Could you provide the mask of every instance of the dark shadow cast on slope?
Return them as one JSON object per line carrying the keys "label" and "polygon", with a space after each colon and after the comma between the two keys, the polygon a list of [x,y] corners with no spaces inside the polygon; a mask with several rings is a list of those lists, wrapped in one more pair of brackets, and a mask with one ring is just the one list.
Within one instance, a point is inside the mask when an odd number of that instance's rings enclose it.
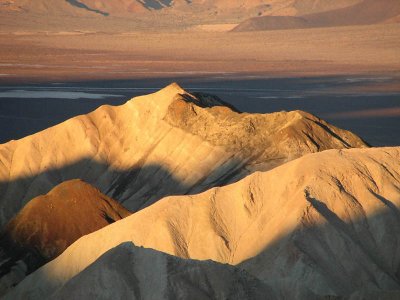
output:
{"label": "dark shadow cast on slope", "polygon": [[347,299],[352,295],[357,299],[396,299],[400,294],[400,254],[398,246],[400,239],[400,218],[399,211],[393,202],[377,194],[373,193],[386,206],[380,210],[369,216],[364,215],[354,220],[345,220],[341,218],[322,201],[306,193],[306,197],[311,206],[306,214],[315,213],[322,217],[325,223],[317,224],[309,220],[308,215],[304,215],[298,227],[286,234],[263,250],[257,255],[239,264],[239,267],[274,287],[278,299],[327,299]]}
{"label": "dark shadow cast on slope", "polygon": [[[151,164],[142,166],[138,165],[126,170],[116,170],[106,164],[100,163],[91,159],[84,159],[58,169],[50,169],[45,172],[33,176],[20,178],[11,182],[0,182],[0,199],[2,206],[3,222],[7,222],[19,212],[25,204],[37,196],[46,194],[59,184],[66,181],[79,178],[97,188],[104,194],[118,201],[131,211],[135,212],[150,205],[167,196],[176,195],[195,194],[216,186],[221,186],[242,179],[246,174],[240,172],[241,162],[232,161],[217,168],[209,174],[192,185],[185,184],[162,165]],[[44,257],[38,249],[26,249],[16,252],[14,246],[10,249],[3,223],[0,241],[0,294],[4,292],[2,288],[2,277],[11,273],[18,277],[11,280],[16,284],[26,276],[48,262],[48,258]],[[64,246],[63,251],[72,243],[68,242]]]}
{"label": "dark shadow cast on slope", "polygon": [[[53,297],[59,299],[95,299],[103,296],[106,289],[115,291],[115,297],[119,299],[147,299],[149,294],[156,298],[154,291],[149,291],[148,282],[165,282],[165,290],[158,291],[167,299],[229,299],[233,300],[252,299],[276,299],[272,295],[272,290],[261,281],[244,271],[232,266],[211,261],[188,260],[166,254],[156,250],[137,247],[130,242],[125,242],[111,249],[99,257],[96,261],[66,283]],[[87,286],[100,287],[94,283],[100,281],[104,284],[100,288],[88,289]],[[104,269],[109,270],[104,273]]]}
{"label": "dark shadow cast on slope", "polygon": [[82,9],[99,14],[105,16],[109,16],[109,13],[96,9],[91,8],[89,7],[85,4],[79,1],[75,0],[66,0],[66,2],[67,2],[73,6],[78,8]]}
{"label": "dark shadow cast on slope", "polygon": [[135,212],[153,203],[166,196],[175,195],[195,194],[216,186],[221,186],[242,179],[248,173],[241,173],[242,162],[233,160],[215,169],[197,182],[190,185],[185,184],[164,166],[157,164],[144,164],[139,163],[126,170],[116,169],[109,165],[87,158],[61,168],[49,169],[44,172],[25,177],[21,177],[11,182],[0,182],[0,201],[2,205],[3,222],[11,218],[28,202],[35,197],[47,193],[60,183],[73,179],[80,179],[96,187],[104,194],[120,202],[128,209]]}
{"label": "dark shadow cast on slope", "polygon": [[169,7],[171,6],[173,1],[171,0],[146,0],[142,1],[138,1],[147,9],[150,10],[160,10],[164,8]]}
{"label": "dark shadow cast on slope", "polygon": [[[397,247],[400,237],[400,221],[397,209],[393,209],[393,203],[387,199],[383,199],[387,207],[371,215],[350,221],[343,220],[323,202],[308,195],[308,200],[312,208],[325,219],[326,223],[320,224],[302,222],[300,226],[263,250],[260,254],[234,267],[210,261],[202,262],[209,265],[201,272],[191,272],[193,265],[201,262],[189,259],[171,258],[183,263],[183,265],[174,265],[172,271],[179,281],[174,286],[176,293],[181,286],[188,294],[188,299],[195,295],[190,292],[203,287],[201,281],[213,283],[215,273],[209,271],[218,268],[218,272],[223,272],[245,270],[242,275],[253,280],[249,287],[260,298],[247,298],[244,294],[242,299],[266,299],[259,292],[268,290],[273,299],[303,299],[312,300],[331,299],[344,300],[352,296],[356,299],[397,299],[400,294],[400,254]],[[97,286],[96,295],[101,295],[102,288],[95,283],[103,269],[105,264],[112,267],[115,278],[124,278],[131,284],[136,275],[125,270],[134,270],[135,261],[123,260],[119,262],[107,253],[113,253],[117,246],[104,254],[97,260],[65,283],[61,295],[73,295],[77,287],[81,296],[91,294],[91,286]],[[54,282],[52,289],[60,284],[49,274],[42,274],[40,285]],[[79,285],[80,278],[92,278],[91,284]],[[115,296],[123,297],[124,289],[115,289]],[[184,276],[190,276],[190,288],[184,287],[188,283]],[[154,269],[153,261],[148,261],[149,270]],[[217,281],[224,285],[224,277],[219,277]],[[55,289],[46,292],[54,293],[59,288]],[[154,251],[140,248],[140,251]],[[98,270],[99,264],[104,266]],[[108,292],[104,286],[103,292]],[[107,284],[113,284],[107,280]]]}

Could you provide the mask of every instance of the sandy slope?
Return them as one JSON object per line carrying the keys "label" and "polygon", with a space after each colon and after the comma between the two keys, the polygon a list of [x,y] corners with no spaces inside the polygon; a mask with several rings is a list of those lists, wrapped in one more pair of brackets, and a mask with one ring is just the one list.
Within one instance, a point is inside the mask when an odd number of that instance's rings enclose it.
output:
{"label": "sandy slope", "polygon": [[227,107],[219,100],[209,96],[193,96],[174,84],[154,94],[135,98],[121,106],[103,106],[92,113],[77,117],[26,138],[0,145],[0,196],[2,208],[0,212],[0,223],[4,223],[20,210],[33,197],[46,193],[58,184],[69,179],[80,178],[97,187],[105,194],[123,203],[128,209],[137,210],[153,203],[161,197],[173,194],[190,194],[235,181],[257,170],[266,170],[306,154],[332,148],[365,147],[365,143],[352,133],[335,127],[307,113],[299,111],[264,114],[240,114]]}
{"label": "sandy slope", "polygon": [[52,299],[239,299],[274,299],[271,289],[259,280],[238,268],[209,261],[199,261],[182,259],[152,250],[136,247],[131,243],[124,243],[112,249],[106,253],[87,269],[72,279],[52,296]]}
{"label": "sandy slope", "polygon": [[130,215],[130,213],[114,200],[102,194],[90,185],[79,180],[73,180],[64,182],[53,189],[46,195],[39,196],[33,199],[3,228],[0,238],[0,251],[1,255],[0,272],[0,294],[4,293],[7,288],[19,282],[24,277],[25,273],[31,273],[39,267],[61,254],[66,248],[83,235],[88,234]]}
{"label": "sandy slope", "polygon": [[375,290],[400,290],[399,277],[400,254],[398,246],[400,234],[399,212],[400,202],[400,149],[398,148],[331,150],[305,156],[267,172],[253,174],[234,184],[225,187],[212,189],[196,196],[169,197],[131,216],[80,239],[72,245],[60,256],[25,279],[6,299],[41,298],[49,295],[107,251],[125,241],[132,241],[137,245],[152,248],[184,258],[207,259],[240,266],[270,285],[278,297],[310,299],[316,295],[329,295],[348,296],[358,291]]}

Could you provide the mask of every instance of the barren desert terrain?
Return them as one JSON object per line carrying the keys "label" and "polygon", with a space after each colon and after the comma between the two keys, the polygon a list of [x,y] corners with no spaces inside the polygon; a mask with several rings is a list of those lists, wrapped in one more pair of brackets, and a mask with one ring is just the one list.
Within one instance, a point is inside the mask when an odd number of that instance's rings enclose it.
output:
{"label": "barren desert terrain", "polygon": [[0,79],[2,83],[23,82],[46,82],[113,79],[182,77],[193,76],[216,76],[230,74],[241,76],[245,75],[290,76],[389,73],[398,71],[400,67],[398,56],[400,45],[399,39],[400,25],[396,24],[330,28],[324,29],[290,30],[247,33],[219,32],[200,32],[152,33],[128,32],[118,33],[96,32],[4,32],[0,34],[1,75]]}
{"label": "barren desert terrain", "polygon": [[173,0],[36,0],[0,0],[0,299],[313,299],[400,299],[400,31],[400,3],[396,0]]}
{"label": "barren desert terrain", "polygon": [[[352,130],[364,137],[370,144],[386,146],[399,144],[400,129],[398,99],[400,92],[400,38],[400,25],[396,24],[381,25],[272,31],[247,33],[183,31],[172,33],[153,33],[131,32],[120,33],[92,32],[3,32],[0,36],[1,125],[1,142],[19,138],[58,123],[77,114],[89,112],[101,104],[119,104],[134,96],[157,90],[175,81],[190,90],[214,93],[246,112],[272,112],[278,110],[305,109],[338,125]],[[21,109],[27,105],[31,106],[30,110]]]}

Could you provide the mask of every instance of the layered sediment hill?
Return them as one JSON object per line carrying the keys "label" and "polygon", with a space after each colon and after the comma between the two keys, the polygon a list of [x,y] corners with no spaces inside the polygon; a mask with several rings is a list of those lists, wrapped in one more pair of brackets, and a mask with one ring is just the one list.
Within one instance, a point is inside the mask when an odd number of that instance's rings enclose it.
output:
{"label": "layered sediment hill", "polygon": [[151,248],[186,259],[211,259],[217,262],[228,263],[244,269],[273,288],[275,297],[291,299],[312,299],[323,296],[349,296],[371,292],[378,296],[381,291],[400,290],[400,254],[398,250],[400,235],[399,211],[400,205],[400,148],[332,150],[308,155],[266,172],[257,172],[234,184],[209,190],[199,195],[168,197],[133,215],[78,240],[57,258],[29,276],[7,295],[6,299],[41,299],[51,296],[59,288],[99,258],[102,254],[124,242],[131,241],[136,245]]}
{"label": "layered sediment hill", "polygon": [[58,256],[70,245],[82,236],[91,233],[125,217],[129,216],[130,212],[125,209],[116,201],[102,194],[90,185],[79,180],[71,180],[58,185],[46,195],[39,196],[33,199],[3,228],[0,238],[0,251],[1,255],[0,272],[0,295],[8,288],[17,283],[28,273],[32,272],[42,265]]}
{"label": "layered sediment hill", "polygon": [[153,203],[162,197],[175,194],[191,194],[236,181],[257,170],[264,171],[309,153],[335,148],[367,147],[365,143],[356,135],[336,127],[310,114],[300,111],[259,114],[238,113],[215,97],[197,94],[189,94],[177,85],[173,84],[157,93],[132,99],[122,106],[103,106],[91,113],[77,117],[38,133],[19,140],[0,145],[0,224],[4,224],[12,217],[31,199],[47,192],[60,183],[72,179],[79,178],[99,188],[101,192],[117,200],[130,210],[136,211]]}

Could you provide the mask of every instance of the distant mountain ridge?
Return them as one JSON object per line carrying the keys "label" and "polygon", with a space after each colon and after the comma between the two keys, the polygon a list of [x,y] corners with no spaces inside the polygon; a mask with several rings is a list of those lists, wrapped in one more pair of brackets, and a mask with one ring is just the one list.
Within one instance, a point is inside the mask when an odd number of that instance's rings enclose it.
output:
{"label": "distant mountain ridge", "polygon": [[348,6],[360,0],[340,0],[336,1],[322,0],[315,1],[307,0],[250,0],[246,1],[210,0],[126,0],[115,1],[95,0],[57,0],[50,2],[42,0],[33,1],[23,0],[0,0],[0,11],[17,11],[31,13],[31,14],[40,13],[91,15],[99,14],[105,16],[115,16],[134,17],[141,14],[156,13],[160,13],[168,15],[180,15],[191,14],[191,17],[203,17],[209,15],[221,16],[221,22],[231,14],[235,15],[235,19],[247,16],[270,15],[298,15],[329,10]]}
{"label": "distant mountain ridge", "polygon": [[[0,0],[0,16],[4,18],[3,25],[11,30],[25,30],[29,31],[35,28],[46,31],[59,30],[69,30],[106,31],[110,30],[123,31],[128,29],[142,31],[167,30],[198,30],[203,25],[210,25],[216,28],[228,28],[221,31],[227,31],[240,24],[236,31],[243,31],[286,28],[306,28],[314,26],[305,23],[301,18],[306,15],[321,15],[322,21],[333,11],[343,10],[363,4],[363,0],[267,0],[234,1],[222,0],[129,0],[55,0],[51,2],[43,0],[32,1],[24,0]],[[375,1],[375,7],[381,5],[379,11],[386,8]],[[394,18],[387,18],[388,23],[397,20],[395,15]],[[360,15],[358,11],[349,9],[356,16]],[[102,18],[102,25],[98,23],[98,18]],[[316,20],[312,22],[320,22],[321,20]],[[369,23],[368,18],[364,23]],[[14,20],[17,16],[19,21]]]}

